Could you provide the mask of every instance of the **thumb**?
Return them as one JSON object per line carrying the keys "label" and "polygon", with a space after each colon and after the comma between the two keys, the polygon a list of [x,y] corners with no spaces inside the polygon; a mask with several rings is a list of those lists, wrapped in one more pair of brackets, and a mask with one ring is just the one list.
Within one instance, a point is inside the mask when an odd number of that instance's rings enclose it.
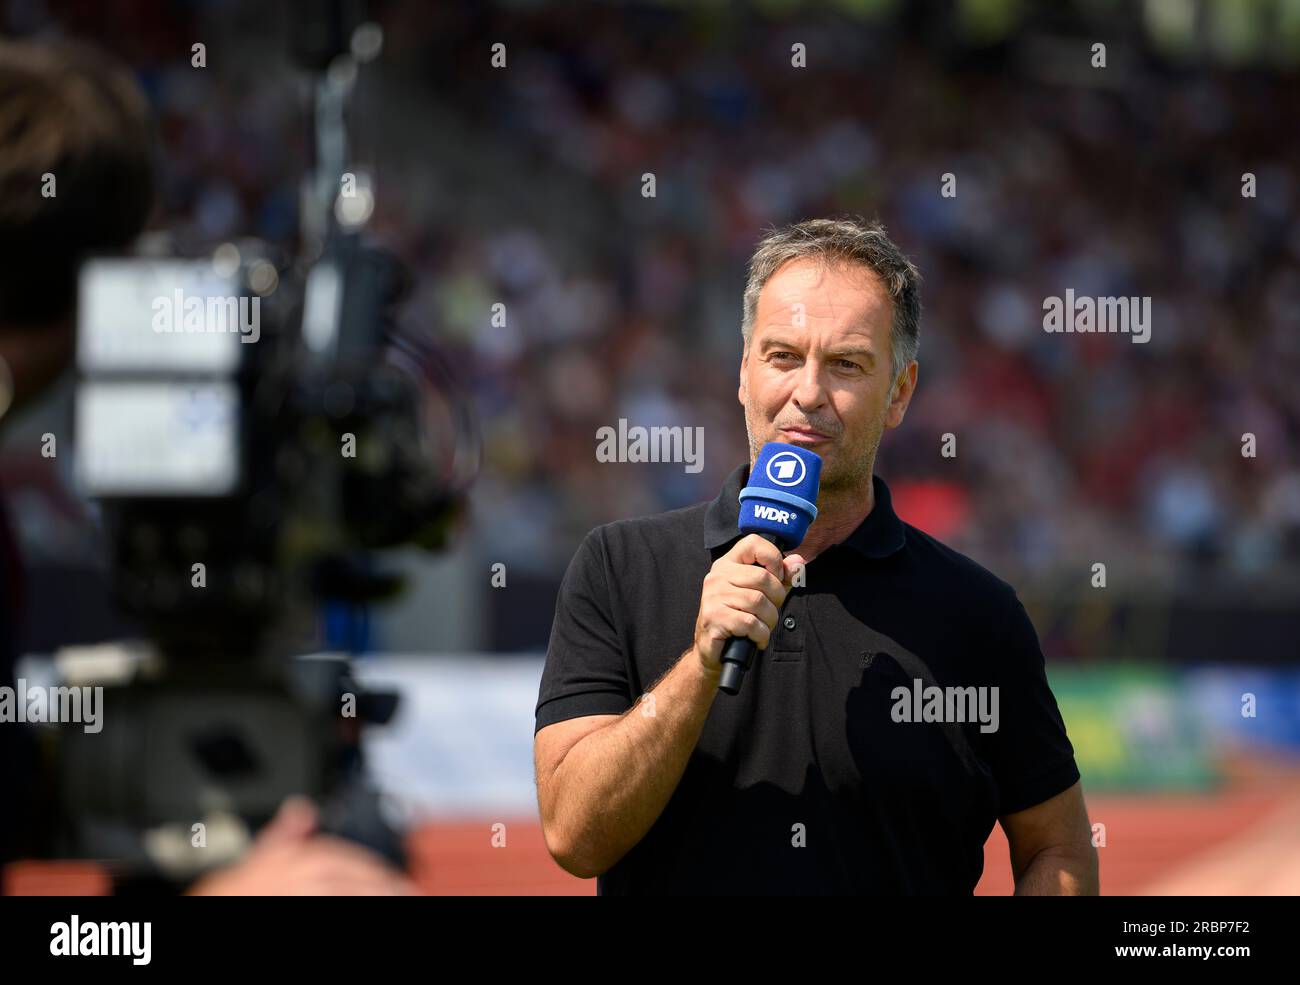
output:
{"label": "thumb", "polygon": [[304,797],[295,795],[286,798],[282,803],[274,818],[259,831],[256,842],[256,848],[270,847],[303,841],[311,835],[316,828],[317,812],[311,801]]}
{"label": "thumb", "polygon": [[790,554],[783,559],[783,563],[785,570],[785,583],[789,586],[795,575],[806,563],[803,557],[798,554]]}

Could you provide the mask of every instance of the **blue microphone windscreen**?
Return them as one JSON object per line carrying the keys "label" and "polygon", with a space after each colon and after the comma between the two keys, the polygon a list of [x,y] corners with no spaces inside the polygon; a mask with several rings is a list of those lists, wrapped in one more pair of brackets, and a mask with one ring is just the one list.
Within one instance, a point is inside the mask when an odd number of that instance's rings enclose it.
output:
{"label": "blue microphone windscreen", "polygon": [[743,533],[771,533],[779,538],[785,550],[790,550],[799,545],[817,514],[816,506],[822,461],[819,455],[800,446],[779,442],[768,442],[762,449],[750,473],[747,486],[740,493],[739,529]]}

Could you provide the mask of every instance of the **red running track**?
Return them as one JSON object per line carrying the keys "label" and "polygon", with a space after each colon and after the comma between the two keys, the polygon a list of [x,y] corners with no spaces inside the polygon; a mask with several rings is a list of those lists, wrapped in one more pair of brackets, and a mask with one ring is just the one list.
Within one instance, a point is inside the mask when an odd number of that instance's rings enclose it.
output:
{"label": "red running track", "polygon": [[[1102,892],[1107,895],[1141,895],[1146,887],[1167,880],[1211,850],[1249,838],[1249,831],[1282,806],[1290,792],[1285,787],[1250,788],[1213,795],[1173,795],[1089,796],[1089,818],[1105,825],[1105,845],[1099,847]],[[414,876],[427,893],[479,895],[488,894],[595,895],[595,880],[579,880],[562,871],[548,855],[538,823],[532,817],[428,824],[415,831],[409,845]],[[976,890],[977,895],[1010,894],[1013,886],[1006,841],[998,825],[985,846],[985,872]],[[504,823],[505,846],[493,847],[493,824]],[[1230,890],[1206,885],[1197,890],[1210,896]]]}

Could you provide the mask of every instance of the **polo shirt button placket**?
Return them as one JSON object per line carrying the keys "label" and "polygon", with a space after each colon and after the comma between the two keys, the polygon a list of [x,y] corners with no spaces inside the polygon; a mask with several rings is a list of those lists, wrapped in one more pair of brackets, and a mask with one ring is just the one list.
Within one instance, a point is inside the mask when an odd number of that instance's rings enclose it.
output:
{"label": "polo shirt button placket", "polygon": [[804,636],[802,625],[806,601],[804,595],[798,592],[791,592],[787,596],[780,621],[771,641],[771,650],[776,660],[803,660]]}

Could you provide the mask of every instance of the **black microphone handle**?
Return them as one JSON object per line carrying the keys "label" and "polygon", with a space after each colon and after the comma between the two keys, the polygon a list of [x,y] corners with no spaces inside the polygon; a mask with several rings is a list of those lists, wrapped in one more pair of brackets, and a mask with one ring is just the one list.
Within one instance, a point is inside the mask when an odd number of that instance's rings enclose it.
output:
{"label": "black microphone handle", "polygon": [[[746,672],[751,666],[757,647],[754,641],[748,637],[732,637],[725,645],[721,658],[722,671],[719,681],[719,690],[733,696],[739,692]],[[760,531],[759,535],[773,544],[784,553],[783,540],[777,534]]]}

